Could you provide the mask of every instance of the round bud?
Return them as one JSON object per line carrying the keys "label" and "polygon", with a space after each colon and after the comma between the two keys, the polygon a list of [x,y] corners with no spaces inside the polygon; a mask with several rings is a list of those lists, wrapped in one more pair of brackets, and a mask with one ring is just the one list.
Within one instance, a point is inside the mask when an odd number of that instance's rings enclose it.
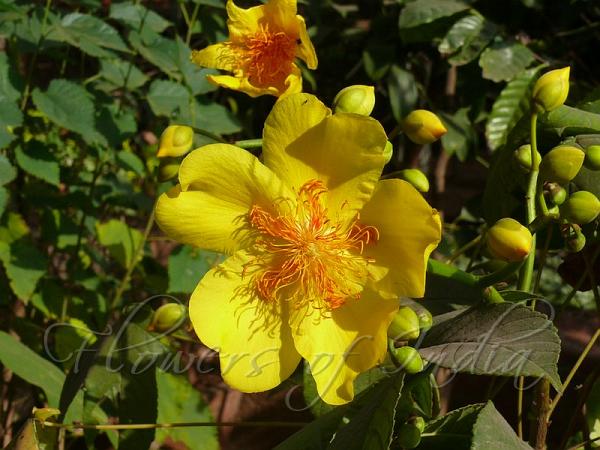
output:
{"label": "round bud", "polygon": [[426,331],[430,329],[433,324],[433,319],[432,314],[425,308],[423,308],[416,311],[419,321],[419,326],[422,331]]}
{"label": "round bud", "polygon": [[397,441],[400,447],[406,449],[413,449],[417,447],[420,443],[421,439],[421,431],[415,424],[405,423],[399,427],[398,432]]}
{"label": "round bud", "polygon": [[491,254],[498,259],[509,262],[516,262],[521,261],[526,258],[531,249],[532,243],[532,237],[531,232],[517,221],[511,218],[503,218],[496,222],[488,231],[486,237],[487,246]]}
{"label": "round bud", "polygon": [[[526,144],[519,147],[513,154],[516,161],[520,169],[527,173],[532,170],[532,152],[530,144]],[[541,159],[540,153],[536,151],[534,157],[534,169],[538,170]]]}
{"label": "round bud", "polygon": [[415,416],[415,417],[411,419],[410,423],[414,424],[419,430],[421,432],[423,432],[426,424],[424,418],[419,416]]}
{"label": "round bud", "polygon": [[559,205],[563,204],[567,197],[567,193],[565,189],[561,186],[555,183],[549,183],[548,188],[549,198],[551,202],[555,205]]}
{"label": "round bud", "polygon": [[567,235],[565,238],[566,249],[572,253],[577,253],[581,251],[585,247],[586,241],[585,236],[581,233],[580,229],[576,229]]}
{"label": "round bud", "polygon": [[600,145],[593,145],[586,148],[584,164],[586,168],[596,171],[600,170]]}
{"label": "round bud", "polygon": [[161,136],[157,155],[159,158],[170,157],[178,157],[184,155],[192,148],[194,133],[192,128],[187,126],[171,125],[164,130]]}
{"label": "round bud", "polygon": [[158,308],[153,315],[150,327],[153,330],[159,332],[164,332],[173,331],[180,326],[181,326],[185,319],[187,314],[187,309],[184,305],[177,303],[166,303]]}
{"label": "round bud", "polygon": [[565,184],[573,180],[581,168],[585,157],[584,153],[580,148],[570,145],[560,145],[555,147],[543,157],[540,166],[540,175],[544,181],[554,182],[560,184]]}
{"label": "round bud", "polygon": [[411,374],[415,374],[421,372],[424,367],[424,363],[422,359],[417,350],[408,346],[404,346],[399,348],[395,348],[393,351],[393,355],[399,364],[402,369],[407,373]]}
{"label": "round bud", "polygon": [[385,159],[385,164],[386,164],[391,160],[393,153],[393,146],[391,142],[389,141],[387,141],[385,146],[384,148],[383,155]]}
{"label": "round bud", "polygon": [[419,109],[411,112],[402,122],[402,128],[404,132],[410,140],[417,144],[423,145],[433,143],[442,137],[447,131],[447,130],[437,115],[429,111]]}
{"label": "round bud", "polygon": [[414,310],[407,306],[401,306],[395,315],[387,331],[388,337],[392,339],[403,340],[409,340],[418,339],[420,332],[419,323],[419,319]]}
{"label": "round bud", "polygon": [[553,110],[564,104],[569,92],[569,81],[570,67],[567,67],[550,71],[541,76],[535,83],[532,94],[533,105],[538,112],[548,112]]}
{"label": "round bud", "polygon": [[353,85],[345,88],[338,92],[333,102],[334,113],[351,113],[368,116],[372,113],[375,104],[374,86],[357,85]]}
{"label": "round bud", "polygon": [[570,197],[561,205],[560,210],[561,217],[571,223],[582,225],[592,222],[600,213],[600,202],[596,196],[590,192],[586,191],[579,191],[570,195]]}
{"label": "round bud", "polygon": [[404,169],[399,172],[398,178],[402,179],[408,182],[419,191],[424,193],[428,192],[430,187],[429,182],[426,176],[423,172],[418,169]]}
{"label": "round bud", "polygon": [[158,172],[158,178],[159,182],[165,182],[176,177],[178,174],[180,163],[177,158],[165,157],[167,158],[161,158],[159,165]]}

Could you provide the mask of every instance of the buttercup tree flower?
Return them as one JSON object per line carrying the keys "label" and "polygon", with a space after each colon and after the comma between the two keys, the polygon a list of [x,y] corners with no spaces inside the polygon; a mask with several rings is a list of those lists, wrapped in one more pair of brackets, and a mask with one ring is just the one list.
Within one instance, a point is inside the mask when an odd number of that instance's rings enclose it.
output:
{"label": "buttercup tree flower", "polygon": [[228,144],[211,144],[193,151],[183,160],[179,174],[180,184],[159,198],[156,210],[157,222],[165,233],[177,241],[231,255],[225,262],[209,271],[192,294],[189,309],[192,324],[201,341],[220,352],[221,372],[227,384],[246,393],[272,389],[292,374],[302,357],[308,361],[320,395],[329,404],[343,404],[353,399],[353,381],[357,375],[381,362],[386,354],[386,331],[399,306],[398,296],[422,297],[427,259],[440,240],[441,228],[439,216],[410,184],[401,180],[379,180],[385,161],[386,134],[376,119],[344,113],[333,114],[314,96],[302,93],[287,96],[276,104],[265,123],[263,138],[263,163],[249,152]]}
{"label": "buttercup tree flower", "polygon": [[317,57],[307,32],[304,19],[296,14],[297,10],[296,0],[269,0],[263,5],[243,9],[236,6],[232,0],[228,0],[226,6],[228,17],[229,41],[211,45],[204,49],[192,52],[192,60],[200,66],[221,69],[232,73],[232,75],[207,75],[209,81],[219,86],[244,92],[253,97],[266,94],[278,96],[302,91],[302,79],[300,69],[294,62],[296,57],[302,59],[310,69],[317,69]]}

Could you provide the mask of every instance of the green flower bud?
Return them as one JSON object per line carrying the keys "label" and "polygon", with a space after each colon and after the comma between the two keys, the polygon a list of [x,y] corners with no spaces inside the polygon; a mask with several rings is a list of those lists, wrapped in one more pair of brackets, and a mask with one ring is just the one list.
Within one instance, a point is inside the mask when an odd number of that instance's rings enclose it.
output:
{"label": "green flower bud", "polygon": [[554,182],[560,184],[565,184],[571,181],[577,174],[581,168],[586,154],[579,148],[571,145],[560,145],[555,147],[543,157],[540,166],[540,175],[544,181]]}
{"label": "green flower bud", "polygon": [[567,197],[567,191],[561,186],[555,183],[549,183],[547,187],[550,201],[555,205],[560,205],[564,203]]}
{"label": "green flower bud", "polygon": [[428,192],[430,187],[429,182],[426,176],[423,172],[418,169],[404,169],[399,172],[398,178],[402,179],[408,182],[419,191],[424,193]]}
{"label": "green flower bud", "polygon": [[399,348],[395,348],[393,351],[393,355],[401,367],[405,372],[410,374],[414,374],[418,373],[422,371],[424,367],[424,363],[422,359],[417,350],[408,346],[404,346]]}
{"label": "green flower bud", "polygon": [[593,145],[586,148],[585,157],[584,163],[585,167],[591,170],[597,171],[600,170],[600,145]]}
{"label": "green flower bud", "polygon": [[532,98],[534,106],[538,112],[548,112],[553,110],[564,104],[569,92],[569,81],[570,67],[567,67],[550,71],[541,76],[536,82],[533,89]]}
{"label": "green flower bud", "polygon": [[351,113],[368,116],[372,113],[375,104],[374,86],[357,85],[353,85],[345,88],[338,92],[333,102],[334,113]]}
{"label": "green flower bud", "polygon": [[426,424],[424,418],[419,416],[415,416],[411,421],[411,423],[415,425],[419,430],[421,432],[423,432]]}
{"label": "green flower bud", "polygon": [[492,255],[498,259],[509,262],[516,262],[521,261],[526,258],[531,249],[532,243],[532,237],[531,232],[517,221],[511,218],[503,218],[498,221],[488,230],[486,238],[487,247]]}
{"label": "green flower bud", "polygon": [[385,164],[386,164],[391,160],[393,153],[393,146],[391,142],[389,141],[387,141],[383,152],[383,155],[385,159]]}
{"label": "green flower bud", "polygon": [[566,248],[569,252],[573,253],[577,253],[581,251],[585,246],[586,242],[586,238],[581,232],[579,227],[572,227],[565,237],[565,242]]}
{"label": "green flower bud", "polygon": [[180,164],[179,160],[177,158],[173,158],[167,157],[160,160],[158,171],[158,178],[159,182],[164,182],[174,178],[178,175],[178,172]]}
{"label": "green flower bud", "polygon": [[176,303],[166,303],[158,308],[153,315],[150,327],[153,331],[162,332],[173,331],[184,323],[187,313],[187,308],[183,305]]}
{"label": "green flower bud", "polygon": [[413,449],[417,447],[420,443],[421,439],[421,431],[415,424],[405,423],[399,427],[398,431],[397,442],[401,448],[408,449]]}
{"label": "green flower bud", "polygon": [[419,326],[422,331],[426,331],[430,329],[433,324],[433,319],[432,314],[425,308],[421,308],[423,309],[420,309],[416,312],[419,320]]}
{"label": "green flower bud", "polygon": [[[520,169],[522,169],[525,173],[529,173],[532,169],[532,153],[530,144],[526,144],[521,146],[516,150],[513,155]],[[536,151],[534,158],[534,169],[538,170],[541,159],[540,153]]]}
{"label": "green flower bud", "polygon": [[194,133],[192,128],[187,126],[171,125],[165,129],[161,136],[157,155],[159,158],[168,157],[177,157],[182,156],[188,152],[192,148]]}
{"label": "green flower bud", "polygon": [[596,196],[590,192],[586,191],[579,191],[574,193],[561,205],[560,210],[561,217],[571,223],[583,225],[594,221],[600,212],[600,202]]}
{"label": "green flower bud", "polygon": [[402,125],[403,130],[410,140],[417,144],[423,145],[433,143],[442,137],[447,131],[447,130],[437,115],[427,110],[414,110],[403,120]]}
{"label": "green flower bud", "polygon": [[387,331],[388,337],[392,339],[403,340],[409,340],[418,339],[420,332],[419,323],[419,319],[416,313],[408,306],[401,306],[395,315]]}

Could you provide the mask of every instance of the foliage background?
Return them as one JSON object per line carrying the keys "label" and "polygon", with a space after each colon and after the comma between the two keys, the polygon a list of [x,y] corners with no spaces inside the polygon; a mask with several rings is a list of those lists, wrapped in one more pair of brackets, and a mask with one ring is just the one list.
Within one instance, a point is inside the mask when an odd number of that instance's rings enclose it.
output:
{"label": "foliage background", "polygon": [[[151,345],[160,362],[178,352],[183,360],[203,363],[175,376],[158,369],[155,359],[147,362],[154,369],[132,376],[131,371],[109,372],[99,357],[107,353],[112,338],[90,339],[97,351],[94,358],[82,359],[87,375],[83,381],[72,375],[73,354],[89,336],[110,326],[124,326],[126,344],[146,343],[151,311],[172,295],[184,303],[202,275],[222,257],[166,241],[155,228],[144,240],[155,198],[172,184],[157,181],[157,137],[168,124],[188,124],[208,132],[196,135],[196,146],[214,141],[208,135],[231,142],[258,137],[274,98],[251,99],[239,93],[216,89],[204,80],[211,70],[198,68],[189,61],[190,51],[226,38],[223,0],[125,1],[102,0],[32,2],[0,0],[0,330],[0,360],[3,370],[0,391],[0,432],[6,446],[35,406],[70,406],[70,417],[92,423],[106,423],[113,416],[122,423],[258,419],[304,421],[312,417],[308,411],[292,413],[284,405],[285,388],[303,379],[300,372],[279,392],[245,397],[225,388],[216,371],[217,359],[184,330]],[[318,71],[304,71],[305,88],[329,104],[339,89],[351,84],[375,84],[378,102],[373,114],[389,132],[411,110],[419,106],[439,113],[450,131],[433,147],[416,148],[401,136],[394,140],[394,155],[386,170],[390,174],[404,167],[419,167],[429,174],[433,187],[428,200],[444,213],[448,226],[437,257],[446,257],[477,234],[482,226],[508,214],[522,218],[517,195],[526,178],[509,164],[510,152],[525,139],[522,120],[528,109],[527,94],[542,68],[572,66],[572,85],[568,103],[592,114],[570,128],[555,117],[543,121],[545,149],[566,135],[600,133],[597,42],[600,34],[600,7],[593,1],[510,0],[505,2],[440,0],[390,1],[311,1],[300,4],[320,60]],[[67,435],[68,448],[146,448],[154,438],[168,448],[239,448],[269,448],[295,429],[240,429],[207,427],[116,434],[91,431]],[[599,322],[592,295],[578,294],[557,321],[563,340],[563,358],[559,366],[564,375]],[[443,412],[471,403],[494,399],[507,420],[514,426],[514,390],[492,378],[476,378],[483,388],[465,391],[473,375],[463,375],[444,388],[437,409]],[[581,398],[571,392],[554,418],[552,445],[581,441],[586,433],[597,433],[600,419],[597,406],[574,418],[571,410]],[[581,261],[566,260],[559,241],[555,239],[540,290],[553,302],[580,274]],[[432,276],[425,305],[440,314],[467,295],[461,286],[449,290]],[[592,354],[578,377],[597,399],[598,352]],[[152,297],[129,324],[120,323],[128,308]],[[462,268],[482,261],[478,253],[469,253],[455,261]],[[128,368],[140,355],[128,350],[116,358]],[[597,178],[591,175],[580,182],[590,190],[600,191]],[[512,392],[513,401],[506,401],[500,392]],[[50,361],[44,342],[57,358]],[[66,321],[73,327],[54,327]],[[293,398],[302,403],[299,390]]]}

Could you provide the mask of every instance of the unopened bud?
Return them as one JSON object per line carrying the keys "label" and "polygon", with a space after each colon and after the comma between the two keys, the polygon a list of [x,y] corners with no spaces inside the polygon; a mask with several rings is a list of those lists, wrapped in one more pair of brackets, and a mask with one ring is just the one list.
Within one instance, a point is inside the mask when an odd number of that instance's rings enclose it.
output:
{"label": "unopened bud", "polygon": [[158,171],[158,178],[159,182],[164,182],[174,178],[177,176],[180,164],[180,161],[176,158],[169,158],[162,158],[160,161]]}
{"label": "unopened bud", "polygon": [[429,111],[419,109],[411,112],[402,122],[402,128],[404,132],[414,143],[423,145],[433,143],[442,137],[447,131],[447,130],[437,115]]}
{"label": "unopened bud", "polygon": [[551,202],[555,205],[560,205],[564,203],[567,197],[567,191],[561,186],[555,183],[549,183],[547,187],[548,191],[548,195]]}
{"label": "unopened bud", "polygon": [[399,172],[398,178],[402,179],[408,182],[419,191],[424,193],[428,192],[430,187],[429,182],[426,176],[423,172],[418,169],[404,169]]}
{"label": "unopened bud", "polygon": [[388,329],[388,337],[392,339],[403,340],[409,340],[418,339],[420,331],[419,323],[419,319],[414,310],[407,306],[401,306],[395,315]]}
{"label": "unopened bud", "polygon": [[393,153],[393,146],[391,142],[389,141],[387,141],[385,146],[384,148],[383,155],[385,159],[385,164],[386,164],[391,160]]}
{"label": "unopened bud", "polygon": [[192,128],[187,126],[171,125],[165,129],[161,136],[157,155],[159,158],[170,157],[177,157],[182,156],[188,152],[192,148],[194,133]]}
{"label": "unopened bud", "polygon": [[540,166],[540,175],[544,181],[554,182],[560,184],[565,184],[573,180],[581,168],[586,154],[579,148],[571,145],[559,145],[548,152],[542,159]]}
{"label": "unopened bud", "polygon": [[553,110],[564,104],[569,92],[569,81],[570,67],[567,67],[550,71],[541,76],[536,82],[533,89],[532,98],[534,106],[539,112],[548,112]]}
{"label": "unopened bud", "polygon": [[596,171],[600,170],[600,145],[593,145],[586,148],[584,164],[586,168]]}
{"label": "unopened bud", "polygon": [[517,221],[511,218],[503,218],[498,221],[488,230],[486,238],[487,246],[490,252],[495,258],[510,262],[516,262],[521,261],[526,258],[531,249],[532,243],[532,237],[531,232]]}
{"label": "unopened bud", "polygon": [[421,434],[422,432],[416,424],[406,423],[401,425],[398,429],[397,436],[397,442],[400,448],[407,449],[413,449],[418,447],[421,441]]}
{"label": "unopened bud", "polygon": [[424,367],[424,363],[422,359],[417,350],[412,347],[406,346],[401,347],[393,349],[393,355],[401,368],[407,373],[412,374],[418,373],[422,371]]}
{"label": "unopened bud", "polygon": [[417,416],[410,420],[410,423],[414,425],[418,428],[420,432],[423,432],[425,427],[425,421],[423,417]]}
{"label": "unopened bud", "polygon": [[600,213],[600,202],[596,196],[592,193],[587,191],[579,191],[570,195],[570,197],[561,205],[560,210],[561,217],[571,223],[582,225],[592,222]]}
{"label": "unopened bud", "polygon": [[151,330],[159,332],[164,332],[173,331],[183,324],[187,313],[187,309],[184,305],[177,303],[166,303],[158,308],[153,315],[150,327]]}
{"label": "unopened bud", "polygon": [[374,86],[357,85],[353,85],[345,88],[338,92],[333,102],[333,108],[335,113],[343,112],[344,113],[351,113],[368,116],[372,113],[375,104]]}
{"label": "unopened bud", "polygon": [[565,245],[567,250],[572,253],[577,253],[584,249],[586,243],[586,239],[581,230],[579,226],[575,225],[569,227],[569,231],[565,234]]}
{"label": "unopened bud", "polygon": [[[514,153],[514,157],[520,169],[522,169],[526,174],[532,170],[532,152],[530,144],[526,144],[519,147]],[[534,170],[538,170],[541,159],[540,153],[536,151],[534,157],[534,162],[533,166]]]}

